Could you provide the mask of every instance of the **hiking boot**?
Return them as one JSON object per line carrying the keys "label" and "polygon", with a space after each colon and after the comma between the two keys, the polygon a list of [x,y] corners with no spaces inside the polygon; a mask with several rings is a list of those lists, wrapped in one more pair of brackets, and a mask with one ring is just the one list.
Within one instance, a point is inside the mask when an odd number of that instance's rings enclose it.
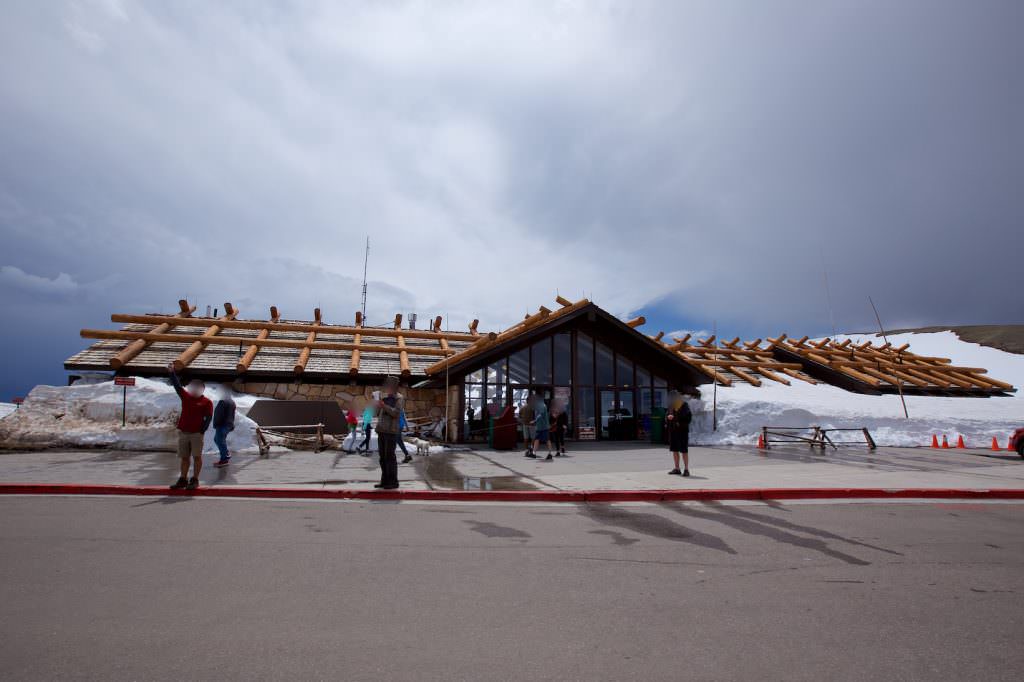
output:
{"label": "hiking boot", "polygon": [[226,459],[223,459],[219,460],[213,464],[215,465],[213,466],[220,468],[224,467],[228,465],[230,461],[230,457]]}
{"label": "hiking boot", "polygon": [[192,477],[188,482],[186,486],[187,489],[192,490],[198,488],[199,484],[197,477]]}
{"label": "hiking boot", "polygon": [[686,477],[690,477],[690,473],[688,469],[685,469],[682,474],[682,476]]}
{"label": "hiking boot", "polygon": [[524,456],[527,458],[537,459],[537,455],[533,454],[535,453],[529,452],[531,453],[528,453]]}
{"label": "hiking boot", "polygon": [[406,464],[412,462],[412,457],[410,456],[406,456],[402,461],[403,464]]}
{"label": "hiking boot", "polygon": [[676,468],[668,472],[669,475],[681,475],[681,473],[680,469]]}
{"label": "hiking boot", "polygon": [[377,489],[380,489],[384,487],[384,485],[380,483],[376,484],[375,483],[373,487]]}
{"label": "hiking boot", "polygon": [[553,459],[553,457],[551,453],[548,453],[548,454],[545,459],[545,461],[552,461]]}
{"label": "hiking boot", "polygon": [[175,483],[168,487],[173,490],[186,488],[187,484],[187,480],[183,477],[179,477],[179,479]]}

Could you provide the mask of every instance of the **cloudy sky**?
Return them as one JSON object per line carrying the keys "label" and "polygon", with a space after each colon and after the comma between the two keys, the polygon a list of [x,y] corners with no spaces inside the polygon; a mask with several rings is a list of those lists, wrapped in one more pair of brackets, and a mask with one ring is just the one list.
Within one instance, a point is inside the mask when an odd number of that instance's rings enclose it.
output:
{"label": "cloudy sky", "polygon": [[657,2],[444,2],[136,2],[131,0],[7,1],[0,5],[0,333],[0,400],[22,394],[35,383],[64,381],[61,360],[82,347],[79,328],[110,326],[110,312],[171,311],[180,296],[204,306],[233,302],[245,317],[264,317],[271,303],[291,317],[308,317],[319,304],[329,322],[348,322],[359,305],[364,239],[371,237],[369,321],[379,323],[397,312],[446,315],[453,329],[478,316],[484,329],[505,327],[560,293],[573,299],[586,295],[616,314],[648,313],[650,331],[715,328],[730,335],[820,334],[873,327],[869,294],[890,326],[1024,321],[1024,4],[1016,0]]}

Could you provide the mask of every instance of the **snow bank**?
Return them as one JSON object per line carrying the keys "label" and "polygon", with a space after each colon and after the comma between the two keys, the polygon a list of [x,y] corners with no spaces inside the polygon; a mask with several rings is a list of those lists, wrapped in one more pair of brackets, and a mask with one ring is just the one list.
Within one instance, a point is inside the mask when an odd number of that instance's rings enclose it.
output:
{"label": "snow bank", "polygon": [[[952,332],[892,335],[888,337],[895,347],[909,342],[911,351],[920,355],[949,357],[956,365],[987,368],[989,376],[1012,384],[1019,389],[1013,396],[996,398],[952,398],[917,396],[906,396],[909,419],[904,418],[899,395],[874,396],[857,394],[824,384],[813,385],[794,379],[790,387],[766,379],[760,388],[744,384],[718,388],[718,430],[712,432],[712,386],[702,387],[702,399],[691,403],[695,416],[692,426],[692,441],[699,444],[753,444],[762,426],[867,427],[878,445],[915,446],[930,444],[932,434],[948,436],[952,445],[961,433],[969,447],[987,447],[995,435],[1004,448],[1009,434],[1024,423],[1024,356],[962,341]],[[873,336],[840,336],[858,342],[878,339]]]}
{"label": "snow bank", "polygon": [[[168,382],[137,377],[135,386],[127,388],[127,424],[121,427],[122,405],[122,388],[109,381],[100,383],[86,382],[60,387],[40,385],[31,391],[20,409],[0,421],[0,447],[9,448],[96,447],[131,450],[175,450],[177,440],[175,424],[180,411],[180,400]],[[237,405],[235,428],[228,437],[228,445],[232,452],[258,452],[255,433],[256,424],[245,415],[257,398],[243,394],[233,394]],[[203,452],[216,452],[212,428],[206,433]],[[208,384],[206,394],[211,400],[215,399],[216,387]]]}
{"label": "snow bank", "polygon": [[0,419],[5,417],[12,413],[17,409],[17,405],[13,403],[0,402]]}

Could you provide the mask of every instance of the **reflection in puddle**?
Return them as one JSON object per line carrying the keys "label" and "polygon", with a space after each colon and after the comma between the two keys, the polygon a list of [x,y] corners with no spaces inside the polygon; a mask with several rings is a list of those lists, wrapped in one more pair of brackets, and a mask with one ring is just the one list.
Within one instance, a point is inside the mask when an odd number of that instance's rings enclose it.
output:
{"label": "reflection in puddle", "polygon": [[462,474],[453,466],[452,462],[460,457],[455,454],[443,454],[422,459],[416,464],[422,476],[431,487],[447,489],[464,490],[500,491],[505,490],[534,490],[539,489],[534,484],[520,477],[512,475],[506,476],[482,477],[466,476]]}

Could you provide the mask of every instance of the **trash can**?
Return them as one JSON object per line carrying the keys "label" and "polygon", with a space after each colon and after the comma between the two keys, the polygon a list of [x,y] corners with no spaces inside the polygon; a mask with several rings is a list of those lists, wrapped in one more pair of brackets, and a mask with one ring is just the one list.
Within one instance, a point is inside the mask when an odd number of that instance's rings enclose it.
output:
{"label": "trash can", "polygon": [[651,443],[659,444],[663,444],[667,443],[666,435],[664,426],[666,410],[662,407],[656,407],[652,409],[650,433],[650,439]]}

